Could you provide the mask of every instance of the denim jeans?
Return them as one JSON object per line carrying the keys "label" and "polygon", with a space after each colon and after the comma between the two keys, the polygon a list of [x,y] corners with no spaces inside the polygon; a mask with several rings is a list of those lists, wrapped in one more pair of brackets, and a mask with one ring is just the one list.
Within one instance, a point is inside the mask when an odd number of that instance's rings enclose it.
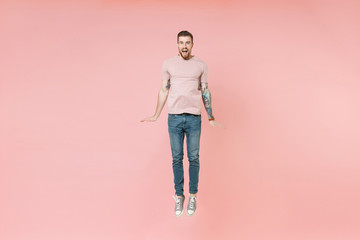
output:
{"label": "denim jeans", "polygon": [[172,164],[174,176],[174,182],[176,194],[178,196],[182,196],[184,191],[183,189],[184,183],[183,155],[184,137],[186,136],[187,149],[187,153],[189,162],[189,192],[192,194],[196,194],[198,191],[199,173],[200,164],[199,166],[199,148],[200,144],[201,124],[201,115],[196,115],[185,113],[181,114],[168,114],[168,128],[171,146],[172,156]]}

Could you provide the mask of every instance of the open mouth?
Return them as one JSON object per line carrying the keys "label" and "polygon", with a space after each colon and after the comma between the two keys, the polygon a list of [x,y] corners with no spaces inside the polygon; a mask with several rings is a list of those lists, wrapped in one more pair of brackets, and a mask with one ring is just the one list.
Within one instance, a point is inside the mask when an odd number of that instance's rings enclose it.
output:
{"label": "open mouth", "polygon": [[182,52],[183,53],[188,53],[188,50],[187,49],[183,49]]}

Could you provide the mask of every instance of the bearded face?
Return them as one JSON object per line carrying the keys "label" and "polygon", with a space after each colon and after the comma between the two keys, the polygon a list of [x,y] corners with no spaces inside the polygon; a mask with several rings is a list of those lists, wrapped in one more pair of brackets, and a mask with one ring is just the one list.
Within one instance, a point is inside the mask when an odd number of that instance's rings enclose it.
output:
{"label": "bearded face", "polygon": [[182,58],[186,60],[190,59],[191,57],[191,52],[193,45],[193,44],[192,40],[190,36],[180,36],[178,40],[178,46],[179,52]]}

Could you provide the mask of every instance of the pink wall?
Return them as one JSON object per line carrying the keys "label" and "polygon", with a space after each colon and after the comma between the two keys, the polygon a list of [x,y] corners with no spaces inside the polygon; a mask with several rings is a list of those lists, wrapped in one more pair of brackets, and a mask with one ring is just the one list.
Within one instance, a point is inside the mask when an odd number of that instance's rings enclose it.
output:
{"label": "pink wall", "polygon": [[[360,206],[360,147],[360,91],[359,72],[360,34],[360,1],[291,1],[184,1],[91,1],[9,1],[0,1],[0,240],[96,240],[134,239],[146,240],[191,239],[312,240],[359,239]],[[197,214],[193,217],[174,218],[174,208],[171,162],[165,110],[157,123],[139,123],[140,119],[153,113],[160,84],[161,63],[164,59],[177,54],[176,33],[184,28],[194,33],[193,53],[207,62],[210,70],[209,82],[215,117],[226,126],[225,130],[211,128],[204,117],[201,145],[201,167]]]}

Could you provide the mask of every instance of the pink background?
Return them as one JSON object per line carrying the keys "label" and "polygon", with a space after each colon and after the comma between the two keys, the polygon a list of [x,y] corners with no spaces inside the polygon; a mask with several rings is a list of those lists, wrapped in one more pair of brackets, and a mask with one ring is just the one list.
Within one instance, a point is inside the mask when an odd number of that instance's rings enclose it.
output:
{"label": "pink background", "polygon": [[[162,240],[174,239],[329,240],[360,239],[360,147],[360,69],[359,63],[360,45],[360,1],[311,0],[305,1],[219,1],[86,1],[2,1],[0,8],[0,240],[113,240],[117,239]],[[201,165],[197,214],[193,217],[175,218],[170,148],[167,126],[166,107],[156,123],[140,123],[139,120],[152,114],[156,105],[157,94],[161,84],[161,64],[164,59],[177,54],[176,34],[185,28],[194,34],[194,54],[209,64],[209,86],[212,93],[214,116],[226,126],[225,130],[212,128],[206,121],[204,109],[200,157]],[[187,174],[184,189],[188,191]]]}

